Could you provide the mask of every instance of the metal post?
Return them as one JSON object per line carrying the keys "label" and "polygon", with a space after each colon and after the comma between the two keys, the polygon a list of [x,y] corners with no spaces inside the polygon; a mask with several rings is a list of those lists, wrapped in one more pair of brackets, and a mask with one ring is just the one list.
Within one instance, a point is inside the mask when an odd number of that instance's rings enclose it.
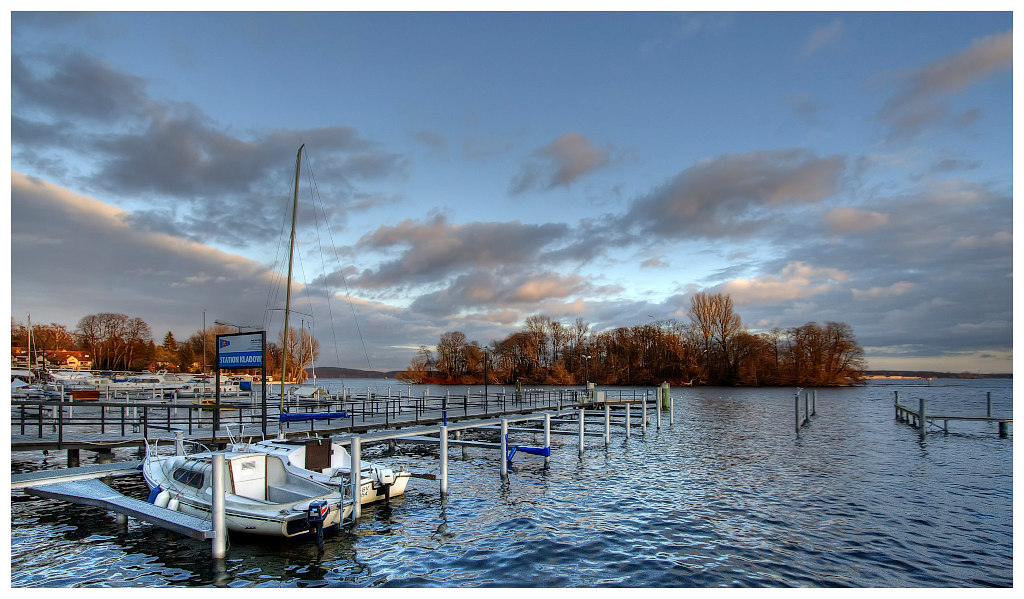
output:
{"label": "metal post", "polygon": [[992,417],[992,394],[991,392],[987,392],[987,417]]}
{"label": "metal post", "polygon": [[899,398],[899,392],[898,390],[894,392],[894,403],[895,415],[897,419],[900,419]]}
{"label": "metal post", "polygon": [[181,456],[185,454],[183,442],[183,437],[184,435],[182,431],[176,431],[174,444],[175,444],[175,456]]}
{"label": "metal post", "polygon": [[213,481],[211,513],[214,532],[214,537],[212,541],[212,558],[217,559],[225,558],[227,546],[227,533],[225,515],[225,456],[221,453],[214,453],[213,458]]}
{"label": "metal post", "polygon": [[441,497],[445,497],[448,492],[448,428],[445,424],[439,427],[440,451],[440,493]]}
{"label": "metal post", "polygon": [[351,485],[353,504],[353,523],[361,516],[361,498],[360,494],[361,480],[361,438],[357,435],[351,438],[351,469],[350,473],[351,479],[350,483]]}
{"label": "metal post", "polygon": [[649,390],[645,390],[642,407],[642,431],[646,436],[647,427],[648,423],[647,410],[647,405],[649,393]]}
{"label": "metal post", "polygon": [[674,398],[669,394],[669,399],[670,421],[670,425],[674,425]]}
{"label": "metal post", "polygon": [[926,436],[927,431],[926,426],[926,401],[923,397],[919,399],[919,420],[918,424],[919,426],[920,436],[922,437]]}
{"label": "metal post", "polygon": [[795,418],[795,428],[797,436],[799,438],[800,428],[800,416],[799,395],[799,391],[797,391],[794,396]]}
{"label": "metal post", "polygon": [[811,415],[816,415],[816,394],[817,394],[816,390],[813,390],[812,392]]}
{"label": "metal post", "polygon": [[626,403],[625,425],[626,439],[630,439],[631,433],[631,403]]}
{"label": "metal post", "polygon": [[607,403],[605,403],[605,444],[607,447],[610,443],[610,405]]}
{"label": "metal post", "polygon": [[508,477],[508,446],[507,442],[508,422],[506,418],[502,417],[500,420],[500,449],[501,453],[500,460],[500,475],[502,480],[506,480]]}
{"label": "metal post", "polygon": [[804,401],[804,423],[809,422],[810,411],[809,410],[809,397],[810,393],[805,390]]}
{"label": "metal post", "polygon": [[582,457],[584,453],[584,443],[585,421],[585,408],[580,408],[579,413],[579,455]]}
{"label": "metal post", "polygon": [[[544,413],[544,441],[545,447],[550,448],[551,444],[550,413]],[[544,457],[545,467],[548,467],[550,463],[550,455]]]}

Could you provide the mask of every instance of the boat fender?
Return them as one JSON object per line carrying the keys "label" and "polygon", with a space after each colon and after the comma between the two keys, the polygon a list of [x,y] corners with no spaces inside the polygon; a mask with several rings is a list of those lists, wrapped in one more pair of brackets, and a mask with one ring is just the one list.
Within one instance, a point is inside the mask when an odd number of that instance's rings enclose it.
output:
{"label": "boat fender", "polygon": [[162,488],[158,485],[151,490],[149,495],[146,501],[151,504],[154,504],[157,497],[162,490]]}
{"label": "boat fender", "polygon": [[170,499],[170,492],[164,488],[155,498],[154,505],[162,508],[167,507]]}
{"label": "boat fender", "polygon": [[179,500],[177,497],[173,497],[168,501],[167,508],[172,511],[177,511],[179,506]]}

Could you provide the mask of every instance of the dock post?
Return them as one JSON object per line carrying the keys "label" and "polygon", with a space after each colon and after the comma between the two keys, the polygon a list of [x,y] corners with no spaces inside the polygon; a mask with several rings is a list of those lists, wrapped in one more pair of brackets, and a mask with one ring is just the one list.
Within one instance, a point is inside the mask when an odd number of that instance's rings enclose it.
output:
{"label": "dock post", "polygon": [[508,445],[507,441],[508,427],[508,422],[507,418],[503,417],[500,420],[500,449],[501,453],[500,460],[500,474],[502,481],[507,480],[508,476]]}
{"label": "dock post", "polygon": [[605,442],[606,448],[610,443],[610,405],[607,403],[605,403]]}
{"label": "dock post", "polygon": [[899,407],[899,390],[894,391],[894,402],[895,416],[897,420],[900,420],[901,413]]}
{"label": "dock post", "polygon": [[352,510],[353,524],[361,515],[361,498],[360,494],[361,480],[361,438],[357,435],[351,438],[351,452],[350,481],[353,503],[353,512]]}
{"label": "dock post", "polygon": [[183,437],[184,433],[181,431],[175,431],[175,455],[180,456],[185,455],[184,445],[183,441]]}
{"label": "dock post", "polygon": [[992,394],[991,392],[987,392],[987,417],[991,418],[992,416]]}
{"label": "dock post", "polygon": [[[669,424],[674,426],[674,398],[669,394],[669,401],[670,419]],[[668,390],[668,386],[666,383],[666,390]]]}
{"label": "dock post", "polygon": [[629,440],[631,435],[631,403],[626,403],[625,423],[626,439]]}
{"label": "dock post", "polygon": [[795,420],[795,429],[797,437],[801,436],[800,435],[800,424],[801,426],[800,417],[799,393],[799,389],[794,396]]}
{"label": "dock post", "polygon": [[921,437],[925,437],[927,433],[926,406],[926,401],[924,397],[919,398],[919,407],[918,422],[920,434]]}
{"label": "dock post", "polygon": [[582,457],[584,453],[584,443],[585,421],[585,408],[580,408],[579,413],[579,455]]}
{"label": "dock post", "polygon": [[1008,429],[1009,423],[1005,421],[1000,421],[998,424],[999,438],[1008,438]]}
{"label": "dock post", "polygon": [[649,390],[645,390],[642,407],[642,432],[646,435],[648,423],[647,409],[647,405],[649,393]]}
{"label": "dock post", "polygon": [[212,558],[217,559],[222,559],[226,556],[227,542],[227,533],[225,515],[225,458],[223,453],[217,453],[213,454],[212,493],[211,515],[214,534],[212,541]]}
{"label": "dock post", "polygon": [[[544,446],[550,449],[551,443],[551,435],[550,420],[551,416],[550,413],[544,413]],[[545,469],[550,465],[550,452],[544,458]]]}
{"label": "dock post", "polygon": [[811,411],[811,415],[816,415],[816,394],[817,394],[816,390],[813,390],[812,393]]}
{"label": "dock post", "polygon": [[440,451],[440,494],[442,498],[447,496],[448,490],[448,428],[445,424],[439,427]]}
{"label": "dock post", "polygon": [[809,422],[810,413],[809,408],[809,400],[810,392],[805,390],[804,399],[804,422],[805,424]]}

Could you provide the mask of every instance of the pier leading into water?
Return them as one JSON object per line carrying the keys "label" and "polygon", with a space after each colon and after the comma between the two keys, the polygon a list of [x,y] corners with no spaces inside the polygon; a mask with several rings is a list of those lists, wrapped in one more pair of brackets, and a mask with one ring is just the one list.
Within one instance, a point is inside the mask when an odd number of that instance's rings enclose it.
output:
{"label": "pier leading into water", "polygon": [[1000,416],[993,416],[992,392],[987,393],[986,411],[984,415],[973,415],[933,413],[929,413],[927,398],[919,396],[916,408],[900,403],[899,391],[894,391],[894,402],[895,416],[897,420],[910,424],[918,429],[921,437],[925,437],[928,433],[930,428],[938,428],[938,422],[942,423],[941,430],[945,433],[949,433],[949,423],[960,421],[993,422],[998,424],[998,433],[1000,438],[1007,438],[1009,434],[1009,427],[1013,420],[1012,417]]}

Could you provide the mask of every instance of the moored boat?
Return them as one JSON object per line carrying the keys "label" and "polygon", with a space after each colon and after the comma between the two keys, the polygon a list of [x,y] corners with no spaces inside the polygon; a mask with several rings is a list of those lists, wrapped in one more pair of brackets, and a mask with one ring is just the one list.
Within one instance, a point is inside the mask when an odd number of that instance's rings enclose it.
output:
{"label": "moored boat", "polygon": [[292,473],[280,456],[262,452],[243,452],[230,450],[221,452],[205,451],[188,455],[161,455],[147,443],[147,454],[142,466],[142,473],[151,491],[150,500],[157,505],[202,518],[211,518],[213,454],[223,453],[225,461],[225,523],[228,530],[266,536],[294,537],[314,532],[306,518],[312,506],[325,505],[322,527],[326,529],[338,525],[351,514],[353,504],[344,502],[341,493],[328,486]]}
{"label": "moored boat", "polygon": [[[290,439],[279,438],[252,442],[232,443],[231,448],[237,451],[259,452],[280,458],[289,470],[296,474],[325,485],[344,493],[348,492],[351,486],[351,473],[352,461],[349,453],[341,443],[322,438]],[[360,504],[367,504],[403,495],[412,474],[402,465],[395,469],[368,462],[360,462]]]}

